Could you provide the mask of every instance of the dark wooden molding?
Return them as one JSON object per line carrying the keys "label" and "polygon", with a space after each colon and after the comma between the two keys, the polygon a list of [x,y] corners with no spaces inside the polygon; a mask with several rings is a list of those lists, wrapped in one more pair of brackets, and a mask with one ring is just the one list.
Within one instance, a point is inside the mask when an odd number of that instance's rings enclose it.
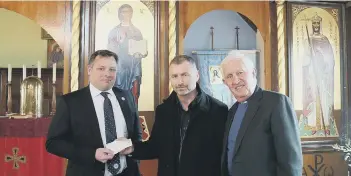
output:
{"label": "dark wooden molding", "polygon": [[[169,15],[169,11],[168,7],[169,3],[168,1],[160,1],[160,16],[161,14],[160,20],[161,18],[160,25],[160,40],[159,40],[161,52],[160,53],[160,62],[159,60],[160,73],[159,84],[160,82],[159,89],[159,96],[157,104],[161,104],[165,98],[169,97],[169,73],[168,69],[169,65],[169,59],[173,59],[172,58],[168,58],[169,54],[169,48],[168,50],[169,44]],[[178,44],[179,46],[179,41]]]}
{"label": "dark wooden molding", "polygon": [[160,62],[160,57],[161,51],[160,47],[161,45],[159,41],[160,41],[161,30],[160,29],[161,18],[160,13],[160,3],[159,1],[155,1],[154,4],[154,12],[155,24],[154,22],[155,27],[153,28],[157,29],[154,31],[155,38],[154,47],[155,48],[154,53],[154,77],[154,107],[156,107],[160,102],[159,103],[160,91],[160,83],[161,85],[160,77],[161,73]]}
{"label": "dark wooden molding", "polygon": [[96,13],[96,1],[82,1],[82,5],[81,18],[82,19],[81,26],[80,51],[80,79],[79,77],[80,83],[79,82],[80,88],[84,87],[88,85],[88,76],[87,71],[86,69],[89,61],[89,57],[95,50],[95,35]]}
{"label": "dark wooden molding", "polygon": [[7,86],[6,87],[7,81],[7,71],[5,70],[0,70],[0,115],[2,115],[6,113],[6,99],[7,99],[6,94],[7,90],[6,92]]}
{"label": "dark wooden molding", "polygon": [[[346,70],[345,69],[346,73],[345,81],[346,81],[345,85],[347,90],[346,89],[347,94],[346,99],[347,102],[345,106],[345,113],[344,115],[348,118],[345,118],[343,122],[344,124],[348,124],[345,128],[347,129],[344,129],[348,132],[346,135],[350,140],[351,138],[351,131],[350,133],[351,127],[351,79],[351,75],[350,77],[351,71],[350,73],[351,67],[351,19],[351,6],[346,6],[345,11],[345,24],[346,30],[345,28],[346,36],[344,42],[346,46],[345,60]],[[347,3],[350,4],[350,3],[351,2]]]}
{"label": "dark wooden molding", "polygon": [[58,88],[58,86],[62,86],[62,92],[65,94],[70,92],[71,90],[71,86],[70,88],[71,82],[71,57],[72,49],[71,45],[72,33],[72,1],[66,1],[65,6],[65,10],[66,16],[65,21],[64,32],[65,32],[63,37],[64,37],[65,44],[64,47],[64,61],[63,80],[63,84],[61,85],[56,85],[56,88]]}
{"label": "dark wooden molding", "polygon": [[270,7],[270,22],[271,28],[270,26],[271,34],[270,32],[271,38],[271,82],[271,87],[272,91],[274,91],[279,92],[279,88],[278,65],[278,46],[277,27],[277,5],[275,1],[272,1],[269,3]]}

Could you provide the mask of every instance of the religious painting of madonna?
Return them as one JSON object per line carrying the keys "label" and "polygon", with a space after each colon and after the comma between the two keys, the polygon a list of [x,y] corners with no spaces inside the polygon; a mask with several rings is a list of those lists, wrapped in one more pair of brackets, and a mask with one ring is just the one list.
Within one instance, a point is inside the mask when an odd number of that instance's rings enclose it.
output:
{"label": "religious painting of madonna", "polygon": [[95,50],[106,49],[113,51],[118,55],[119,59],[117,71],[117,76],[115,86],[122,89],[132,91],[138,106],[139,111],[154,111],[154,97],[155,93],[154,86],[155,80],[154,75],[155,71],[155,55],[157,48],[155,44],[157,31],[155,23],[156,16],[155,13],[155,2],[151,1],[146,2],[140,1],[97,1],[96,6],[96,20],[95,43]]}
{"label": "religious painting of madonna", "polygon": [[298,118],[301,138],[304,143],[313,142],[333,141],[338,139],[341,135],[343,120],[343,102],[346,101],[342,98],[346,90],[343,89],[344,79],[344,56],[343,30],[342,7],[337,4],[292,3],[288,3],[288,19],[287,23],[289,58],[289,93]]}
{"label": "religious painting of madonna", "polygon": [[47,40],[47,68],[52,68],[54,63],[56,63],[56,68],[63,68],[64,66],[64,53],[62,49],[57,43],[55,40],[51,39]]}

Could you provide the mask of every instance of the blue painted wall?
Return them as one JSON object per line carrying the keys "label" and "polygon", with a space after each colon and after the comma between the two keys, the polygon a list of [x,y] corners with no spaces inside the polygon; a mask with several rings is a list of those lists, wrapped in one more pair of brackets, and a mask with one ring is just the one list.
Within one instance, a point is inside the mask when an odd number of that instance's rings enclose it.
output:
{"label": "blue painted wall", "polygon": [[249,50],[256,49],[256,34],[254,30],[243,20],[239,14],[233,11],[227,10],[214,10],[200,16],[190,27],[187,32],[183,42],[184,44],[184,54],[191,55],[191,51],[198,50],[211,50],[211,42],[210,27],[213,26],[214,28],[214,49],[236,49],[236,40],[235,27],[238,26],[239,28],[239,43],[240,49],[245,50]]}

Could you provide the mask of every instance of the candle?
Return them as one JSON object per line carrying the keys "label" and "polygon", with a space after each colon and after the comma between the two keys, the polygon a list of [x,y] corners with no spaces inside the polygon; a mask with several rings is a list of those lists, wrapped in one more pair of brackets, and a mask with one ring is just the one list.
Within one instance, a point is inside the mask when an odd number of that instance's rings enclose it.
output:
{"label": "candle", "polygon": [[37,66],[38,64],[38,68],[36,69],[38,69],[37,74],[38,72],[38,78],[41,78],[41,64],[39,60]]}
{"label": "candle", "polygon": [[52,80],[53,78],[53,83],[57,82],[56,81],[56,63],[54,63],[53,66],[53,77]]}
{"label": "candle", "polygon": [[12,76],[12,71],[11,64],[8,64],[8,81],[10,84]]}
{"label": "candle", "polygon": [[23,74],[23,81],[26,77],[26,65],[23,65],[23,72],[22,70]]}

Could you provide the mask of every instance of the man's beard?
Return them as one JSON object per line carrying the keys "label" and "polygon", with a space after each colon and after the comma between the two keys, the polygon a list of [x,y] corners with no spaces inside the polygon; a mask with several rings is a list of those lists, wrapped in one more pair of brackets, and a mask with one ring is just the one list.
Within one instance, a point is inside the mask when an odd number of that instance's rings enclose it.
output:
{"label": "man's beard", "polygon": [[182,86],[177,86],[176,89],[177,94],[184,95],[188,94],[190,91],[189,86],[187,85],[180,85]]}

